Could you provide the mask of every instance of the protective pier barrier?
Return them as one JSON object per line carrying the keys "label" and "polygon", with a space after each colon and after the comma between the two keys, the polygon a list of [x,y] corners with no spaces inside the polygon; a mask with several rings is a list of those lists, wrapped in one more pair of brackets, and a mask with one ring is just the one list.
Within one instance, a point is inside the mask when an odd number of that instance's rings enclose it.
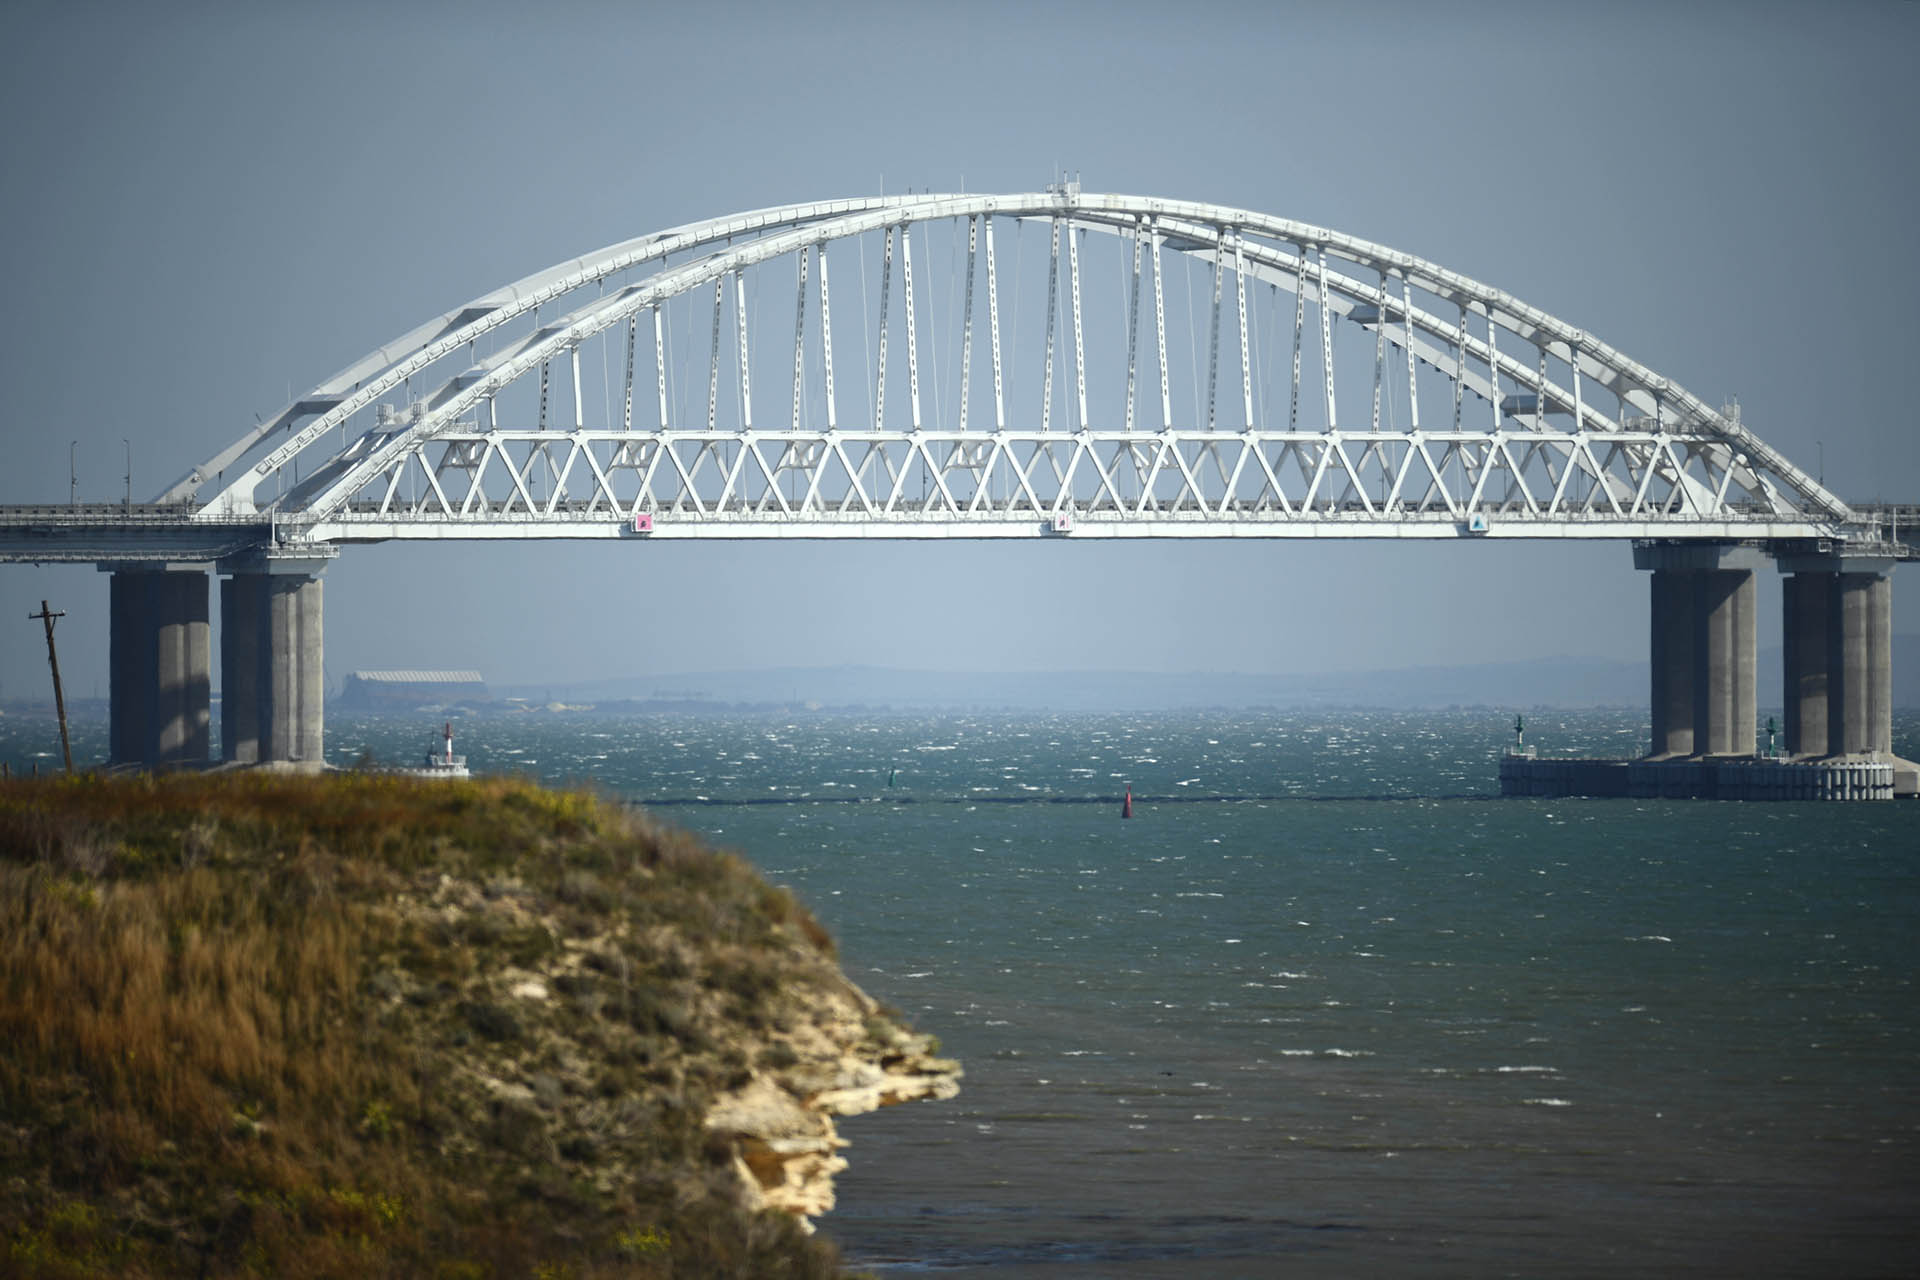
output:
{"label": "protective pier barrier", "polygon": [[1673,760],[1669,761],[1633,761],[1628,764],[1628,795],[1633,798],[1687,799],[1717,798],[1715,765],[1694,760]]}
{"label": "protective pier barrier", "polygon": [[1501,795],[1553,798],[1576,796],[1679,799],[1827,801],[1889,800],[1895,797],[1895,765],[1889,762],[1869,760],[1824,760],[1791,762],[1763,759],[1713,760],[1614,760],[1583,758],[1541,758],[1508,752],[1499,763]]}
{"label": "protective pier barrier", "polygon": [[1560,758],[1544,759],[1509,753],[1500,760],[1501,795],[1550,797],[1571,796],[1623,797],[1629,794],[1628,765],[1626,761],[1590,758]]}
{"label": "protective pier barrier", "polygon": [[1894,766],[1888,762],[1854,761],[1787,763],[1767,762],[1720,764],[1717,768],[1717,794],[1719,799],[1798,800],[1884,800],[1894,798]]}

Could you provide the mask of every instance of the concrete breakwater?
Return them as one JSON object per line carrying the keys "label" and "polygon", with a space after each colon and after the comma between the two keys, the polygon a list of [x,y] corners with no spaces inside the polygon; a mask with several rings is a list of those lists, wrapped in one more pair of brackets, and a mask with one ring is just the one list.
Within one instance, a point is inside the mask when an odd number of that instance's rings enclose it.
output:
{"label": "concrete breakwater", "polygon": [[1541,758],[1509,751],[1499,762],[1500,794],[1554,798],[1572,796],[1640,798],[1750,800],[1887,800],[1895,797],[1895,766],[1888,762],[1868,760],[1824,760],[1788,762],[1766,759],[1716,760],[1632,760],[1593,758]]}

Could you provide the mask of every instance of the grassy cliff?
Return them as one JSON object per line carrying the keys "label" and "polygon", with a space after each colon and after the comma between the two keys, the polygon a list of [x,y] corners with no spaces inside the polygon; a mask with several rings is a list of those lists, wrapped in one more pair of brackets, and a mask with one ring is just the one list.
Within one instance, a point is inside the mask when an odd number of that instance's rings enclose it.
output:
{"label": "grassy cliff", "polygon": [[[955,1069],[887,1017],[839,974],[829,937],[791,895],[684,834],[591,796],[514,781],[422,782],[364,774],[305,777],[235,774],[0,783],[0,1271],[42,1277],[177,1275],[512,1277],[833,1276],[837,1258],[794,1214],[832,1203],[792,1187],[838,1166],[829,1112],[951,1091]],[[795,1114],[752,1132],[769,1096]],[[847,1085],[866,1085],[870,1101],[848,1102]]]}

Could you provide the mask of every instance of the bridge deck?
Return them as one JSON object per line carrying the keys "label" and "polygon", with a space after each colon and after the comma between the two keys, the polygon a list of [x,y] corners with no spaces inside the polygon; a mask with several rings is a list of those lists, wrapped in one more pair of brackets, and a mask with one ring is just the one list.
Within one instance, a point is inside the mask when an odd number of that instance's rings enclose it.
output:
{"label": "bridge deck", "polygon": [[561,501],[530,511],[472,513],[382,512],[376,503],[357,503],[322,522],[306,523],[269,516],[213,520],[176,504],[0,505],[0,562],[70,563],[212,561],[267,547],[311,547],[323,554],[334,544],[403,540],[710,539],[1008,539],[1013,538],[1148,539],[1244,538],[1398,540],[1658,540],[1767,543],[1788,551],[1835,543],[1900,559],[1920,558],[1920,507],[1859,507],[1860,524],[1841,528],[1827,521],[1751,511],[1734,518],[1625,517],[1611,513],[1482,510],[1472,518],[1446,511],[1385,511],[1361,502],[1324,503],[1304,512],[1236,498],[1209,509],[1137,510],[1106,506],[1049,512],[1017,500],[980,500],[959,511],[932,497],[897,500],[890,511],[843,509],[782,511],[766,498],[652,509],[650,531],[636,534],[633,515],[596,501]]}

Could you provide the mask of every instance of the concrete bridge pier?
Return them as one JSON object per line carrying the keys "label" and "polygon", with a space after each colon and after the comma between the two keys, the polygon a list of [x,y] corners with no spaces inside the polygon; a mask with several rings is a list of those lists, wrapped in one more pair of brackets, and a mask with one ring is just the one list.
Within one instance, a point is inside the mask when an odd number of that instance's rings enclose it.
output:
{"label": "concrete bridge pier", "polygon": [[1697,653],[1695,727],[1705,725],[1706,739],[1703,745],[1696,735],[1696,749],[1704,756],[1752,756],[1756,753],[1757,689],[1757,629],[1755,572],[1751,569],[1720,568],[1701,572],[1696,587],[1695,618],[1701,633]]}
{"label": "concrete bridge pier", "polygon": [[1920,768],[1892,756],[1892,557],[1835,553],[1782,556],[1778,564],[1784,574],[1784,687],[1788,753],[1799,758],[1877,758],[1895,763],[1895,793],[1908,794],[1920,789]]}
{"label": "concrete bridge pier", "polygon": [[110,574],[110,762],[159,769],[205,765],[210,749],[210,637],[208,576],[202,567],[126,563],[101,565]]}
{"label": "concrete bridge pier", "polygon": [[1891,573],[1849,572],[1835,574],[1829,629],[1829,655],[1833,664],[1828,703],[1828,755],[1891,754]]}
{"label": "concrete bridge pier", "polygon": [[311,557],[287,557],[261,553],[223,564],[222,609],[222,759],[236,763],[301,762],[317,767],[324,760],[323,601],[320,574],[327,561]]}
{"label": "concrete bridge pier", "polygon": [[1828,703],[1831,679],[1829,633],[1835,572],[1815,570],[1785,573],[1782,585],[1783,691],[1783,754],[1788,758],[1825,756],[1829,732]]}
{"label": "concrete bridge pier", "polygon": [[1754,755],[1757,711],[1757,640],[1754,572],[1764,558],[1757,548],[1741,544],[1654,544],[1635,546],[1636,567],[1652,571],[1650,643],[1652,734],[1649,757],[1655,759]]}
{"label": "concrete bridge pier", "polygon": [[1694,614],[1695,574],[1686,570],[1654,569],[1651,578],[1651,625],[1650,648],[1652,739],[1649,755],[1657,759],[1692,756],[1694,749],[1694,667],[1695,641]]}

